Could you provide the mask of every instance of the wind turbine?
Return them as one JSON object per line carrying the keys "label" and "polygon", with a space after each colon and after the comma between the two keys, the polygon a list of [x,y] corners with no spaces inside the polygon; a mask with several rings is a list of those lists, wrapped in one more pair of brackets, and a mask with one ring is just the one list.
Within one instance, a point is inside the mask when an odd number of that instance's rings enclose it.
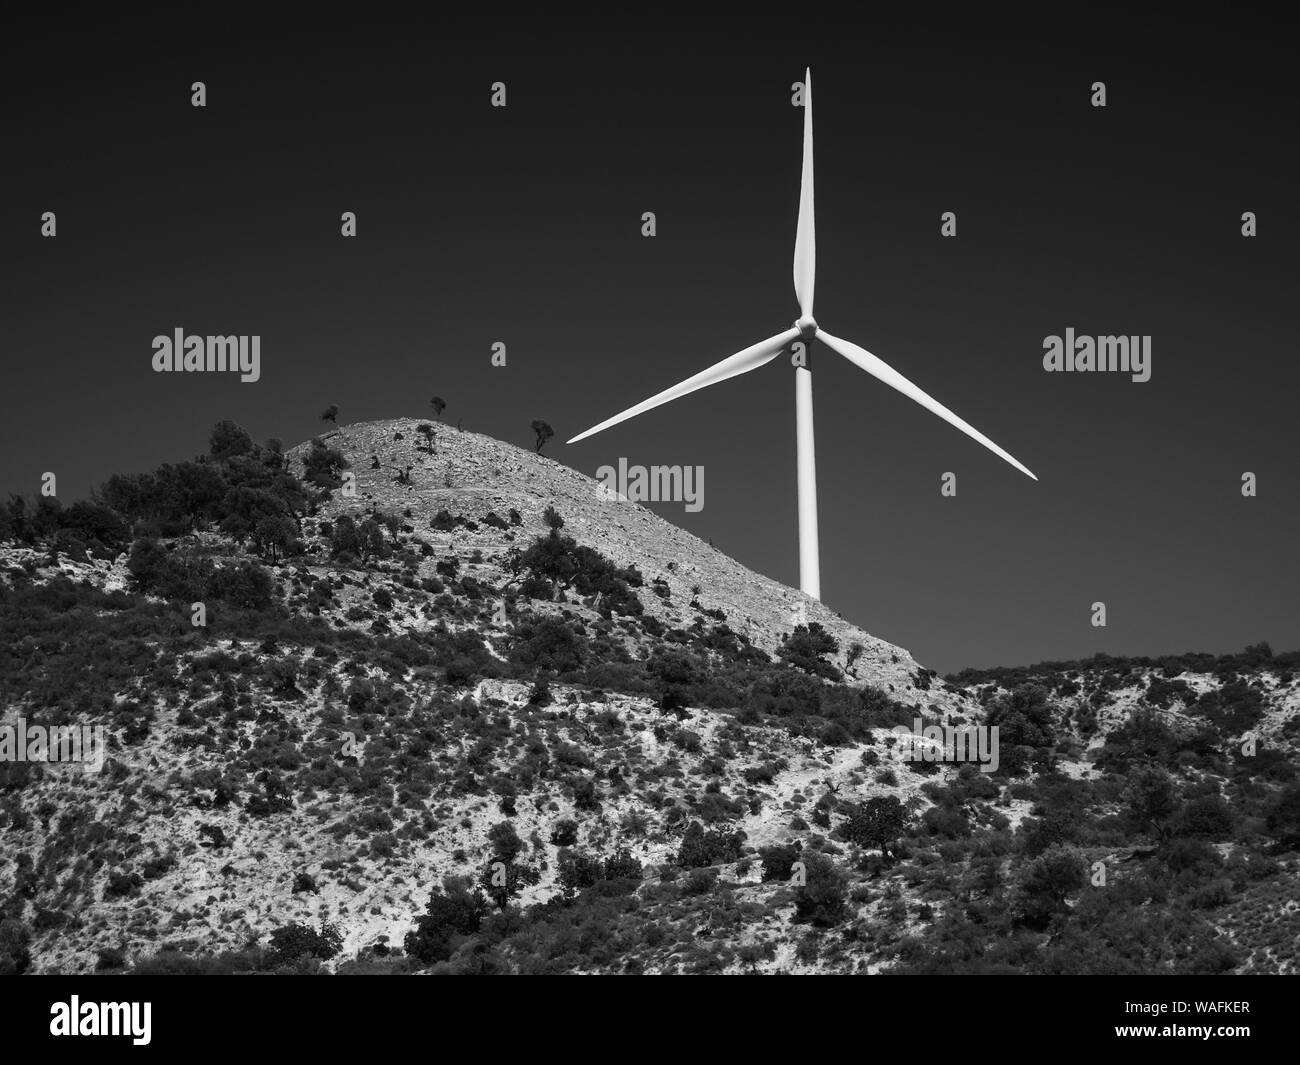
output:
{"label": "wind turbine", "polygon": [[[1034,480],[1038,478],[1014,457],[873,354],[820,328],[813,317],[815,247],[811,71],[806,72],[804,91],[804,133],[801,190],[792,276],[801,314],[790,329],[755,344],[569,439],[573,444],[642,413],[703,388],[766,365],[797,339],[808,343],[815,338],[868,373],[934,413]],[[820,581],[813,416],[811,359],[805,342],[805,357],[795,370],[798,517],[801,591],[820,601]]]}

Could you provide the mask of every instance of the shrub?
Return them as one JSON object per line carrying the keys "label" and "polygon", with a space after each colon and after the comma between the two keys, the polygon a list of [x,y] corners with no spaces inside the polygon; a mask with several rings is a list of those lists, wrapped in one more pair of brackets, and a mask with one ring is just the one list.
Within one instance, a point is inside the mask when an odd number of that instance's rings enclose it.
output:
{"label": "shrub", "polygon": [[448,878],[441,889],[432,892],[424,914],[417,918],[414,929],[405,936],[404,944],[406,952],[427,964],[447,960],[463,939],[478,932],[487,912],[487,900],[476,891],[469,890],[468,882],[461,878]]}
{"label": "shrub", "polygon": [[109,874],[104,890],[104,899],[125,897],[137,891],[144,882],[142,876],[138,873],[113,870]]}
{"label": "shrub", "polygon": [[603,868],[603,878],[610,881],[624,879],[639,881],[642,879],[643,871],[641,863],[634,857],[629,849],[624,847],[618,849],[605,860]]}
{"label": "shrub", "polygon": [[819,623],[813,622],[807,625],[798,625],[783,641],[777,652],[779,658],[804,671],[835,681],[842,679],[840,671],[832,664],[825,660],[825,656],[838,652],[838,643]]}
{"label": "shrub", "polygon": [[869,799],[866,803],[853,808],[840,830],[841,836],[849,842],[862,847],[879,847],[882,856],[888,856],[889,847],[905,832],[907,819],[906,812],[896,796],[878,796]]}
{"label": "shrub", "polygon": [[304,481],[323,489],[335,489],[340,487],[342,483],[339,473],[347,466],[347,461],[341,452],[327,446],[318,439],[314,439],[309,452],[304,459]]}
{"label": "shrub", "polygon": [[1026,864],[1021,871],[1018,887],[1020,916],[1024,923],[1035,928],[1044,928],[1052,916],[1065,910],[1066,899],[1085,885],[1085,862],[1080,852],[1074,849],[1057,845],[1049,848],[1039,857]]}
{"label": "shrub", "polygon": [[1023,684],[996,699],[987,709],[986,725],[999,727],[999,741],[1002,746],[1051,747],[1055,741],[1051,707],[1048,701],[1048,692],[1043,686],[1036,684]]}
{"label": "shrub", "polygon": [[795,892],[796,922],[813,924],[818,927],[830,927],[841,922],[846,915],[847,876],[832,859],[819,852],[809,851],[800,856],[805,868],[805,883],[798,887]]}
{"label": "shrub", "polygon": [[0,976],[9,975],[21,975],[29,968],[31,960],[30,949],[30,934],[24,924],[18,919],[6,917],[0,920]]}
{"label": "shrub", "polygon": [[1122,796],[1127,808],[1128,818],[1139,828],[1163,837],[1166,833],[1166,826],[1174,811],[1177,796],[1174,784],[1168,773],[1158,765],[1140,764],[1130,770]]}
{"label": "shrub", "polygon": [[681,882],[681,890],[684,895],[695,896],[706,894],[712,891],[717,882],[718,869],[710,867],[698,867],[690,870]]}
{"label": "shrub", "polygon": [[528,576],[521,586],[521,593],[534,598],[548,598],[553,586],[565,591],[572,590],[582,596],[600,596],[601,609],[620,614],[638,616],[644,613],[643,606],[632,588],[642,584],[642,577],[632,568],[620,569],[593,548],[579,544],[571,537],[559,532],[559,526],[553,525],[550,533],[537,538],[518,558],[520,570]]}
{"label": "shrub", "polygon": [[305,925],[295,922],[272,931],[269,942],[269,950],[278,964],[292,964],[307,956],[328,960],[338,954],[342,948],[343,941],[341,933],[335,926],[322,922],[320,930],[316,931]]}
{"label": "shrub", "polygon": [[775,881],[788,881],[791,876],[794,862],[798,860],[801,852],[799,847],[793,844],[767,846],[759,850],[762,867],[762,880],[766,882]]}
{"label": "shrub", "polygon": [[524,848],[524,843],[519,837],[513,824],[508,821],[502,821],[492,827],[489,831],[488,836],[492,854],[495,859],[510,864]]}
{"label": "shrub", "polygon": [[517,623],[509,646],[508,659],[529,673],[542,669],[565,675],[582,667],[588,653],[586,642],[564,619],[558,617],[529,615]]}
{"label": "shrub", "polygon": [[550,842],[559,847],[571,847],[577,842],[578,834],[578,826],[576,821],[567,818],[557,821],[553,827],[550,837]]}
{"label": "shrub", "polygon": [[1207,795],[1192,800],[1186,804],[1174,820],[1173,830],[1176,835],[1207,839],[1222,840],[1230,837],[1234,829],[1235,819],[1231,808],[1217,795]]}
{"label": "shrub", "polygon": [[740,830],[730,834],[720,830],[705,830],[699,821],[692,821],[685,832],[678,851],[677,864],[686,869],[715,865],[740,859],[744,835]]}
{"label": "shrub", "polygon": [[601,879],[603,870],[600,861],[591,855],[575,848],[565,848],[560,851],[557,857],[557,878],[566,894],[571,896],[582,890],[595,884]]}
{"label": "shrub", "polygon": [[937,835],[949,839],[967,838],[971,833],[970,824],[960,808],[955,806],[944,805],[931,807],[922,816],[922,821],[931,835]]}
{"label": "shrub", "polygon": [[1285,787],[1268,806],[1265,824],[1270,835],[1283,849],[1295,849],[1300,847],[1300,784],[1290,784]]}

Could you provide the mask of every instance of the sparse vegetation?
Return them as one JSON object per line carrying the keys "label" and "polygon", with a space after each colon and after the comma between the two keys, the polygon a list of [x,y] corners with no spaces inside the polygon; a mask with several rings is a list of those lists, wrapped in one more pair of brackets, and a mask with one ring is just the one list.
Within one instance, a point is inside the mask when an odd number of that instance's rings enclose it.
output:
{"label": "sparse vegetation", "polygon": [[[442,463],[462,445],[452,433],[411,489],[363,468],[355,495],[338,491],[350,459],[393,454],[399,434],[433,447],[434,425],[347,429],[346,454],[317,441],[289,454],[223,421],[196,460],[112,478],[86,503],[12,499],[0,507],[0,698],[34,724],[103,724],[111,736],[102,773],[74,779],[38,762],[0,762],[0,974],[65,967],[146,973],[401,972],[465,973],[843,971],[989,973],[1296,972],[1300,924],[1293,903],[1300,853],[1295,674],[1300,658],[1257,645],[1238,655],[1112,658],[938,677],[822,625],[755,624],[695,558],[649,559],[650,584],[577,499],[510,488],[509,452],[456,475],[470,490],[441,487]],[[998,725],[999,769],[903,762],[892,728],[915,721]],[[410,930],[388,943],[394,920]]]}
{"label": "sparse vegetation", "polygon": [[540,453],[544,445],[550,438],[554,436],[554,431],[544,420],[536,419],[531,424],[531,428],[534,433],[536,438],[535,451]]}

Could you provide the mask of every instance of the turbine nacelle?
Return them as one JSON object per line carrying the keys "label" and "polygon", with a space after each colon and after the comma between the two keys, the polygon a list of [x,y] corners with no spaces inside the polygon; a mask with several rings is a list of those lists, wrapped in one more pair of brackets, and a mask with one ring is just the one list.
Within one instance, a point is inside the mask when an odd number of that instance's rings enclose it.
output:
{"label": "turbine nacelle", "polygon": [[816,320],[809,315],[801,315],[793,324],[793,328],[799,331],[801,339],[810,341],[816,337],[818,330]]}

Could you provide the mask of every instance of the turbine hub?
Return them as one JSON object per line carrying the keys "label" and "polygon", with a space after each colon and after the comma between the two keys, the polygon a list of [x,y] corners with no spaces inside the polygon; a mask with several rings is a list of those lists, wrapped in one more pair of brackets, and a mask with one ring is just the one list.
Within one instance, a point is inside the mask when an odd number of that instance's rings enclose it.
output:
{"label": "turbine hub", "polygon": [[814,338],[817,331],[817,324],[811,316],[802,316],[794,322],[794,328],[798,329],[802,338],[806,340],[810,340]]}

